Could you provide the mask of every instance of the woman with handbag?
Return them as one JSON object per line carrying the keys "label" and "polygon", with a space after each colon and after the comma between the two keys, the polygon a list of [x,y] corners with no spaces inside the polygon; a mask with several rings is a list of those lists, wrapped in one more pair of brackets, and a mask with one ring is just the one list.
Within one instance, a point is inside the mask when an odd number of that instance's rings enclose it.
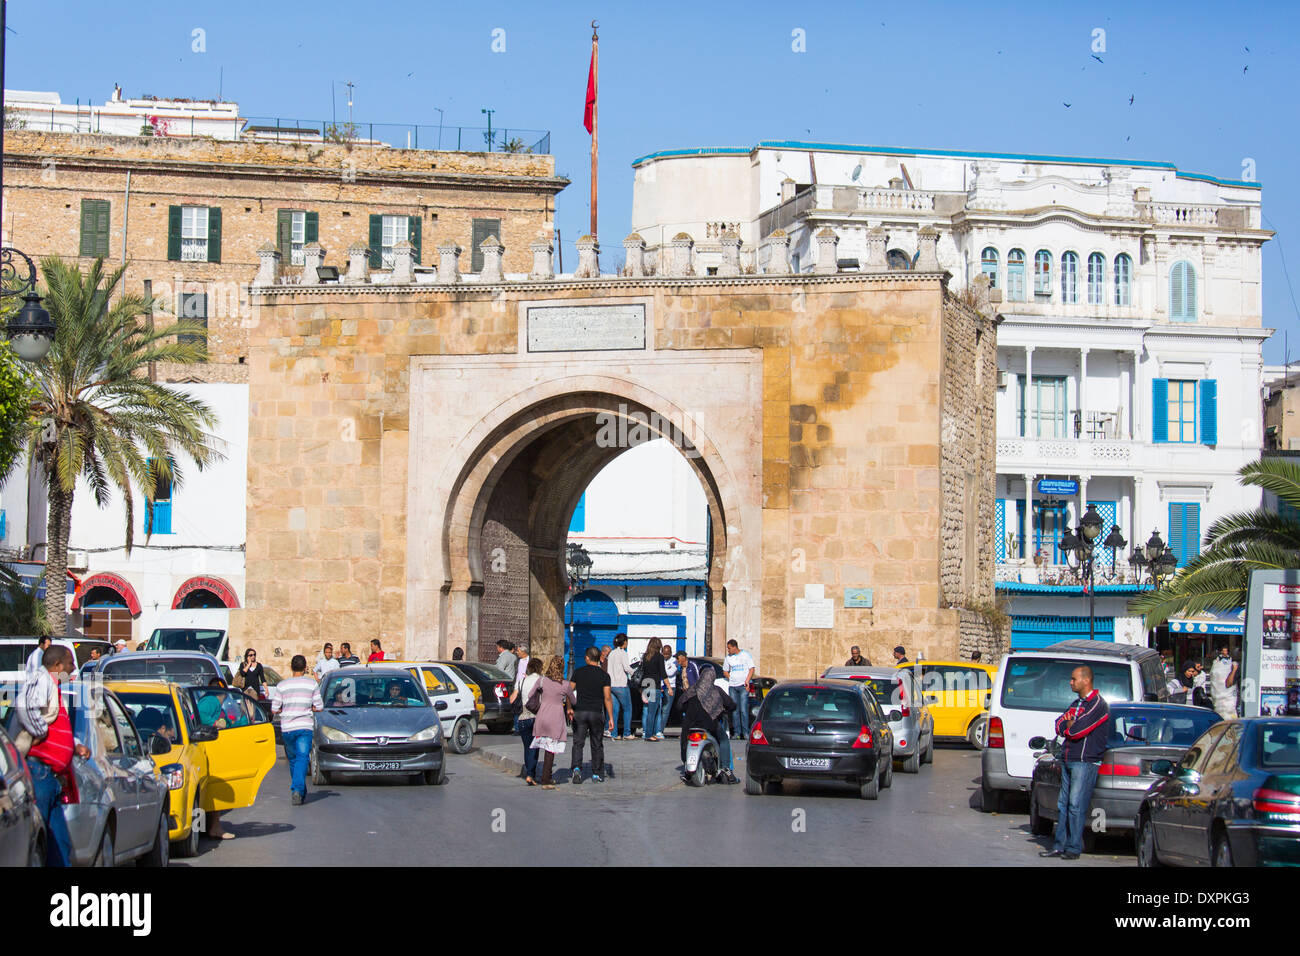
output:
{"label": "woman with handbag", "polygon": [[555,755],[565,752],[567,739],[567,717],[571,685],[563,678],[563,659],[553,655],[548,662],[540,680],[526,701],[525,707],[531,711],[536,701],[536,716],[533,729],[534,735],[529,747],[544,753],[541,788],[555,790],[552,780],[552,772]]}
{"label": "woman with handbag", "polygon": [[250,648],[246,650],[243,662],[232,680],[234,686],[242,689],[259,699],[264,697],[265,677],[262,665],[257,662],[255,650]]}
{"label": "woman with handbag", "polygon": [[540,698],[534,699],[540,690],[542,665],[539,659],[530,657],[527,662],[525,674],[520,680],[512,698],[512,702],[519,701],[521,705],[517,723],[524,749],[524,767],[526,783],[530,786],[536,785],[536,775],[538,759],[538,750],[532,747],[533,735],[537,714],[534,706],[540,707]]}

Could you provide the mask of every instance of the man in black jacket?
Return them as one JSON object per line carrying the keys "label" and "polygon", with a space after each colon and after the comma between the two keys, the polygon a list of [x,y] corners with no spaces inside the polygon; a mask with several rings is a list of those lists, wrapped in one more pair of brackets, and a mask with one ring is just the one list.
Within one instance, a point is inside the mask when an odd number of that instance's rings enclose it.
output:
{"label": "man in black jacket", "polygon": [[1076,860],[1082,853],[1083,828],[1087,823],[1088,811],[1106,744],[1106,729],[1109,717],[1107,702],[1093,686],[1094,674],[1088,665],[1080,665],[1071,672],[1070,687],[1077,696],[1074,702],[1055,722],[1056,734],[1065,739],[1060,757],[1061,779],[1055,842],[1052,850],[1040,852],[1040,856]]}

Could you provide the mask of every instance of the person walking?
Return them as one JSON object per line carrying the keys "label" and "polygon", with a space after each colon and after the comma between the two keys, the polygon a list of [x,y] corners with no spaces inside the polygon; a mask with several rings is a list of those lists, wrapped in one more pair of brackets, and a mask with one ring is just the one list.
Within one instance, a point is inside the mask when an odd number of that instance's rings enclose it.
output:
{"label": "person walking", "polygon": [[699,669],[689,658],[684,650],[676,653],[676,671],[672,679],[673,687],[673,693],[670,717],[681,715],[683,702],[683,693],[697,682],[700,676]]}
{"label": "person walking", "polygon": [[665,643],[662,649],[666,679],[667,683],[664,698],[661,704],[659,724],[657,730],[657,736],[663,738],[668,721],[674,705],[676,690],[676,685],[677,664],[671,647]]}
{"label": "person walking", "polygon": [[381,662],[385,660],[385,655],[379,639],[372,639],[370,642],[370,652],[367,659],[367,663],[376,662]]}
{"label": "person walking", "polygon": [[324,707],[318,683],[307,674],[307,663],[304,655],[293,655],[290,664],[293,677],[281,681],[271,689],[272,712],[280,714],[282,736],[291,776],[291,805],[302,805],[306,799],[306,775],[309,763],[314,731],[314,713],[322,711]]}
{"label": "person walking", "polygon": [[26,660],[24,669],[26,679],[29,680],[43,668],[43,659],[45,652],[51,645],[51,638],[47,636],[39,636],[36,648],[29,654]]}
{"label": "person walking", "polygon": [[645,742],[660,741],[664,738],[658,734],[660,712],[667,685],[666,671],[661,649],[662,641],[656,637],[650,639],[647,649],[642,659],[641,690],[643,704],[642,719],[642,737]]}
{"label": "person walking", "polygon": [[323,645],[322,655],[318,660],[313,670],[314,675],[318,681],[322,680],[326,675],[340,666],[340,662],[334,658],[333,644],[328,642]]}
{"label": "person walking", "polygon": [[1235,719],[1237,715],[1237,706],[1239,675],[1239,667],[1230,655],[1227,643],[1221,645],[1210,669],[1209,676],[1210,696],[1214,711],[1225,720]]}
{"label": "person walking", "polygon": [[1105,700],[1093,686],[1094,676],[1091,666],[1081,665],[1073,669],[1070,680],[1070,688],[1077,696],[1073,703],[1055,722],[1055,733],[1065,739],[1060,757],[1061,777],[1055,842],[1052,850],[1039,852],[1041,857],[1057,857],[1068,860],[1078,859],[1082,852],[1083,829],[1086,824],[1091,798],[1099,772],[1102,754],[1106,748],[1106,728],[1109,718],[1109,709]]}
{"label": "person walking", "polygon": [[555,756],[565,751],[568,731],[566,717],[569,699],[569,684],[563,679],[563,658],[553,654],[544,669],[538,691],[538,709],[533,730],[534,735],[530,746],[542,753],[541,789],[555,790],[552,775]]}
{"label": "person walking", "polygon": [[254,649],[250,648],[245,651],[244,659],[232,680],[233,685],[244,690],[259,699],[265,696],[266,679],[263,666],[257,661],[257,655]]}
{"label": "person walking", "polygon": [[718,744],[720,767],[719,782],[726,784],[739,783],[733,772],[733,758],[728,734],[722,731],[719,720],[723,714],[733,714],[737,707],[729,694],[723,694],[715,685],[716,675],[713,667],[706,667],[698,679],[682,692],[682,732],[680,738],[680,748],[684,777],[688,734],[689,730],[702,729],[709,733]]}
{"label": "person walking", "polygon": [[340,646],[340,653],[337,658],[339,666],[352,665],[358,665],[360,662],[358,657],[352,653],[350,643],[344,642]]}
{"label": "person walking", "polygon": [[24,754],[32,779],[35,801],[40,810],[46,833],[46,865],[66,868],[71,863],[71,841],[61,799],[63,788],[59,776],[69,772],[74,754],[84,758],[90,755],[89,749],[75,741],[70,718],[59,689],[60,679],[75,672],[75,657],[65,646],[50,644],[42,657],[41,666],[26,682],[17,706],[20,732],[15,742],[20,753]]}
{"label": "person walking", "polygon": [[905,648],[901,645],[894,647],[893,654],[896,665],[901,665],[909,662]]}
{"label": "person walking", "polygon": [[[614,646],[606,661],[606,669],[610,678],[613,707],[613,740],[632,739],[631,726],[632,713],[629,680],[634,673],[626,650],[627,636],[621,633],[614,638]],[[618,730],[620,712],[622,716],[622,733]]]}
{"label": "person walking", "polygon": [[736,712],[731,715],[732,729],[740,739],[746,738],[749,732],[748,713],[748,689],[754,675],[755,665],[751,655],[746,651],[740,649],[737,640],[727,640],[727,654],[724,660],[728,681],[728,691],[732,700],[736,705]]}
{"label": "person walking", "polygon": [[582,784],[582,761],[586,739],[590,735],[592,752],[592,770],[590,780],[601,783],[604,775],[604,745],[603,738],[605,729],[614,725],[609,675],[600,667],[600,650],[592,645],[585,652],[585,665],[576,669],[572,679],[574,743],[571,761],[571,779],[574,784]]}
{"label": "person walking", "polygon": [[496,642],[499,652],[495,664],[496,668],[506,673],[513,682],[515,676],[517,659],[513,651],[514,644],[503,639]]}
{"label": "person walking", "polygon": [[861,655],[860,646],[851,646],[850,658],[846,661],[844,666],[857,667],[870,666],[870,661]]}
{"label": "person walking", "polygon": [[517,699],[522,703],[517,725],[524,749],[524,774],[526,783],[530,786],[536,785],[538,750],[532,747],[537,713],[529,709],[528,702],[542,680],[541,674],[542,666],[539,659],[529,657],[520,660],[524,670],[524,676],[517,682],[512,701]]}

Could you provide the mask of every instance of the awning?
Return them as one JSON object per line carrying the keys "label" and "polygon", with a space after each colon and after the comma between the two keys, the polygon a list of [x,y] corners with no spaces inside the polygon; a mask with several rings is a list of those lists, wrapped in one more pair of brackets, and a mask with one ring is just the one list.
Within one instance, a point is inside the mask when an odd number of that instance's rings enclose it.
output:
{"label": "awning", "polygon": [[1245,608],[1221,612],[1207,611],[1181,618],[1170,618],[1168,625],[1170,632],[1176,634],[1215,635],[1234,635],[1243,636],[1245,629]]}

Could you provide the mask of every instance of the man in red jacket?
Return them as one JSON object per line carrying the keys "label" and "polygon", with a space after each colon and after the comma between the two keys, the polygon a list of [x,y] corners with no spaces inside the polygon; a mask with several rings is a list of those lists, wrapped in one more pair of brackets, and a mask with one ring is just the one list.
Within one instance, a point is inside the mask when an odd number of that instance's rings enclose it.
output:
{"label": "man in red jacket", "polygon": [[1088,665],[1079,665],[1071,672],[1070,687],[1077,696],[1074,702],[1055,722],[1056,734],[1064,739],[1063,749],[1058,759],[1061,767],[1061,779],[1055,842],[1053,850],[1040,852],[1040,856],[1076,860],[1082,853],[1083,831],[1106,742],[1109,711],[1106,701],[1093,686],[1094,674]]}

